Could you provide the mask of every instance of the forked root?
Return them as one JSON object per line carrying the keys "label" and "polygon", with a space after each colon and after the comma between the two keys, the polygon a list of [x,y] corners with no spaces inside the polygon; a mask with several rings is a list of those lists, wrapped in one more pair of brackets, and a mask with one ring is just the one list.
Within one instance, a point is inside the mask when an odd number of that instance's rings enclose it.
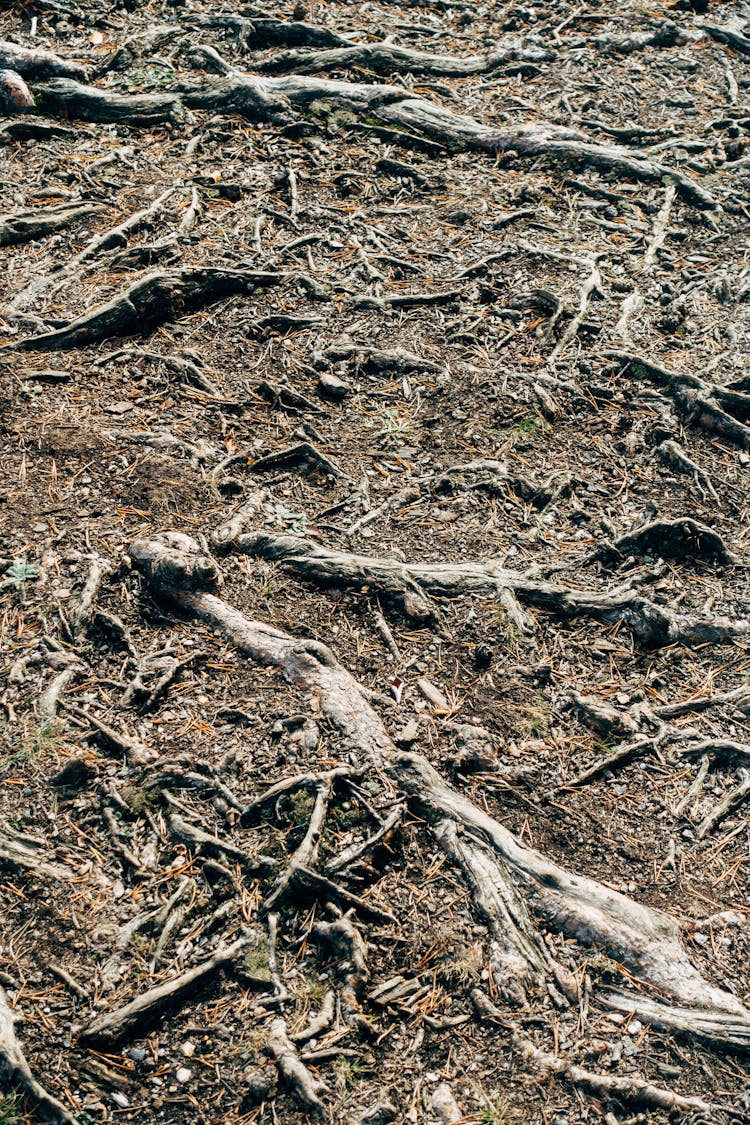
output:
{"label": "forked root", "polygon": [[15,1025],[21,1018],[12,1009],[5,991],[0,986],[0,1075],[9,1085],[18,1084],[36,1105],[37,1112],[43,1119],[56,1125],[78,1125],[78,1119],[72,1115],[60,1101],[51,1094],[35,1079],[15,1034]]}
{"label": "forked root", "polygon": [[680,1029],[731,1047],[750,1048],[750,1013],[734,995],[708,984],[691,962],[680,942],[678,924],[664,912],[649,908],[590,879],[574,875],[522,844],[501,824],[447,784],[423,756],[400,753],[354,678],[339,664],[331,650],[317,642],[296,639],[265,624],[252,621],[213,594],[201,591],[199,573],[216,583],[219,577],[211,560],[201,556],[197,543],[175,533],[151,540],[136,540],[129,549],[133,564],[153,582],[159,595],[210,624],[258,663],[278,666],[289,680],[316,695],[320,711],[346,736],[356,761],[367,762],[392,783],[425,818],[452,851],[485,915],[492,915],[495,928],[532,977],[547,966],[526,911],[519,901],[519,887],[534,909],[553,928],[575,938],[582,946],[597,946],[626,969],[631,980],[647,985],[657,997],[648,999],[635,992],[628,994],[631,1011],[651,1010],[649,1021],[676,1027],[672,1015],[675,1006],[692,1011],[692,1025]]}

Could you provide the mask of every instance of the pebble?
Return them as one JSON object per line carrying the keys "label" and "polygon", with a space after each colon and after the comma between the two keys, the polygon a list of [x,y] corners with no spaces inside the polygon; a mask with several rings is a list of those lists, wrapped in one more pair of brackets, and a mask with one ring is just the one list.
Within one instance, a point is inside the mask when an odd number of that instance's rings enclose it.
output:
{"label": "pebble", "polygon": [[186,1067],[180,1067],[176,1072],[175,1077],[178,1083],[184,1084],[189,1081],[192,1076],[192,1071]]}
{"label": "pebble", "polygon": [[128,1057],[135,1062],[142,1062],[145,1058],[145,1051],[141,1049],[137,1048],[131,1048],[127,1053]]}
{"label": "pebble", "polygon": [[319,379],[319,388],[321,392],[331,398],[340,399],[346,396],[350,390],[350,384],[331,373],[325,372],[320,374]]}
{"label": "pebble", "polygon": [[182,1053],[185,1057],[193,1057],[195,1050],[195,1044],[191,1041],[187,1041],[182,1043],[180,1048]]}
{"label": "pebble", "polygon": [[122,1092],[115,1092],[111,1094],[111,1098],[114,1103],[121,1108],[127,1108],[129,1105],[129,1100]]}

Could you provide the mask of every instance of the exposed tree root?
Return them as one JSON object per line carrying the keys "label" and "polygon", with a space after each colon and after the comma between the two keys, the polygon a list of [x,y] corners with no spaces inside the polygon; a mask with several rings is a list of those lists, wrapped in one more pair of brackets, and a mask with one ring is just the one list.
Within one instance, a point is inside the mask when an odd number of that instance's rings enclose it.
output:
{"label": "exposed tree root", "polygon": [[19,1086],[35,1105],[36,1110],[40,1117],[54,1125],[78,1125],[78,1120],[62,1103],[45,1089],[34,1077],[16,1036],[15,1025],[21,1018],[11,1007],[5,990],[0,986],[0,1075],[9,1086]]}
{"label": "exposed tree root", "polygon": [[336,69],[363,68],[380,75],[402,74],[408,72],[415,74],[451,77],[465,77],[490,73],[510,62],[521,61],[536,63],[553,58],[551,54],[538,47],[520,48],[516,45],[498,48],[487,56],[452,57],[413,49],[389,43],[351,43],[346,46],[319,51],[288,50],[256,64],[257,73],[274,74],[294,72],[301,74],[312,74]]}
{"label": "exposed tree root", "polygon": [[543,1074],[550,1074],[568,1081],[600,1098],[674,1112],[695,1115],[705,1114],[708,1120],[715,1120],[716,1113],[726,1113],[739,1119],[739,1112],[729,1107],[709,1103],[698,1097],[680,1095],[670,1090],[655,1086],[637,1077],[598,1074],[571,1063],[537,1047],[517,1029],[513,1033],[513,1046],[522,1058]]}
{"label": "exposed tree root", "polygon": [[366,585],[401,601],[430,594],[440,597],[449,597],[471,592],[510,593],[523,605],[542,608],[567,618],[587,616],[609,623],[623,622],[646,645],[658,647],[674,643],[694,644],[727,641],[750,632],[750,622],[680,615],[640,595],[627,583],[611,591],[601,592],[545,583],[530,575],[508,570],[493,560],[460,563],[410,564],[394,559],[369,557],[331,550],[295,535],[272,536],[262,533],[238,534],[236,521],[218,531],[215,541],[222,550],[231,549],[279,562],[289,571],[325,585]]}
{"label": "exposed tree root", "polygon": [[156,327],[181,315],[234,295],[281,283],[291,275],[276,273],[261,273],[243,270],[203,267],[154,272],[139,280],[105,304],[56,330],[6,346],[12,349],[31,351],[54,351],[85,346],[115,336],[148,333]]}
{"label": "exposed tree root", "polygon": [[140,1029],[151,1026],[167,1009],[176,1006],[193,997],[198,986],[221,969],[231,964],[238,955],[253,944],[256,939],[254,935],[245,935],[226,948],[218,951],[209,958],[182,974],[142,994],[125,1006],[106,1013],[82,1031],[81,1038],[83,1042],[111,1047],[136,1034]]}
{"label": "exposed tree root", "polygon": [[72,60],[62,58],[52,52],[42,48],[26,48],[8,41],[0,41],[0,67],[10,69],[31,80],[42,80],[55,77],[78,79],[86,82],[88,75],[86,67]]}
{"label": "exposed tree root", "polygon": [[173,94],[162,93],[125,95],[81,83],[69,78],[57,78],[33,87],[39,108],[46,113],[70,119],[101,123],[115,123],[122,122],[135,125],[152,126],[167,122],[182,123],[186,116],[180,98]]}
{"label": "exposed tree root", "polygon": [[0,866],[7,866],[13,870],[56,880],[66,880],[73,877],[73,872],[62,864],[48,862],[45,858],[45,841],[18,832],[7,825],[0,825]]}
{"label": "exposed tree root", "polygon": [[34,97],[23,78],[15,71],[11,69],[0,69],[0,112],[14,114],[32,112],[36,105]]}
{"label": "exposed tree root", "polygon": [[95,213],[101,210],[101,205],[83,202],[57,204],[56,205],[18,212],[0,217],[0,246],[17,245],[43,237],[70,224],[78,219]]}
{"label": "exposed tree root", "polygon": [[644,358],[609,349],[604,355],[622,365],[622,374],[629,374],[638,379],[646,379],[655,383],[669,394],[690,423],[744,448],[750,448],[750,425],[744,424],[750,421],[750,395],[714,384],[687,372],[673,373]]}
{"label": "exposed tree root", "polygon": [[212,83],[182,85],[178,89],[188,107],[240,113],[252,119],[289,122],[291,108],[303,110],[330,104],[331,110],[347,110],[361,116],[375,116],[387,124],[395,124],[453,147],[495,153],[511,151],[524,158],[545,158],[568,165],[575,163],[612,171],[645,182],[659,182],[666,176],[672,177],[681,195],[699,208],[716,208],[716,201],[709,192],[684,173],[661,164],[637,150],[594,141],[582,132],[566,127],[539,123],[500,129],[456,113],[394,85],[367,85],[294,75],[275,78],[261,78],[233,71]]}
{"label": "exposed tree root", "polygon": [[280,1081],[305,1107],[321,1114],[325,1112],[325,1107],[319,1095],[327,1090],[325,1083],[315,1078],[298,1056],[296,1048],[288,1037],[285,1019],[279,1017],[273,1021],[268,1038],[267,1048],[270,1055],[276,1062]]}
{"label": "exposed tree root", "polygon": [[728,548],[719,534],[707,526],[689,517],[674,519],[656,519],[615,539],[613,545],[621,555],[648,555],[659,558],[681,560],[686,558],[718,561],[727,564],[735,564],[738,560]]}
{"label": "exposed tree root", "polygon": [[699,22],[697,26],[715,40],[730,47],[741,54],[750,55],[750,38],[738,27],[733,27],[729,25],[719,25],[709,22]]}
{"label": "exposed tree root", "polygon": [[[365,700],[360,687],[328,648],[316,641],[296,639],[262,623],[252,621],[204,588],[217,584],[218,574],[210,559],[200,555],[198,545],[182,534],[170,533],[153,540],[135,540],[129,549],[133,563],[148,579],[155,593],[219,629],[241,650],[260,663],[278,666],[290,681],[317,695],[319,708],[347,738],[356,761],[368,761],[378,768],[443,835],[453,827],[470,854],[459,848],[454,855],[475,887],[480,870],[492,889],[481,900],[482,909],[494,909],[491,896],[502,895],[512,914],[519,899],[503,872],[507,870],[528,895],[536,910],[553,926],[584,944],[602,947],[610,957],[668,1001],[648,1000],[666,1026],[672,1026],[670,1000],[694,1011],[697,1033],[727,1045],[750,1047],[750,1014],[734,996],[709,984],[692,965],[680,943],[678,926],[668,915],[642,905],[587,878],[570,874],[535,851],[522,846],[508,830],[448,785],[422,756],[398,753],[377,714]],[[494,920],[499,931],[506,932],[507,909]],[[640,993],[629,994],[631,1010],[639,1011]]]}
{"label": "exposed tree root", "polygon": [[181,119],[181,99],[188,107],[230,113],[239,113],[251,119],[287,124],[293,120],[292,109],[303,110],[329,103],[332,111],[341,108],[362,116],[373,116],[452,146],[495,153],[512,151],[523,158],[545,158],[565,164],[581,163],[647,182],[659,181],[670,175],[682,197],[700,208],[716,208],[715,197],[680,170],[663,165],[639,151],[595,141],[579,131],[565,127],[538,123],[502,129],[482,124],[471,117],[460,115],[396,86],[359,84],[295,75],[267,79],[238,72],[229,66],[229,72],[212,82],[181,84],[176,95],[151,94],[134,96],[117,95],[65,79],[57,79],[36,88],[43,109],[93,121],[129,121],[145,125]]}
{"label": "exposed tree root", "polygon": [[667,48],[687,42],[688,36],[671,20],[665,19],[660,21],[651,29],[622,36],[609,34],[598,36],[595,42],[598,49],[609,53],[620,54],[630,54],[651,46],[662,48]]}

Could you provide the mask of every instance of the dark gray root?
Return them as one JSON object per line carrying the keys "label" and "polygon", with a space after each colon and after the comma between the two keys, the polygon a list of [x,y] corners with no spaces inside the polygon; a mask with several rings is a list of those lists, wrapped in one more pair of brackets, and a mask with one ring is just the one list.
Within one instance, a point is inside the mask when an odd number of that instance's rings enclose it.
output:
{"label": "dark gray root", "polygon": [[134,95],[125,95],[87,85],[68,78],[55,78],[50,81],[35,86],[36,105],[45,113],[71,119],[100,123],[124,123],[143,126],[154,126],[165,122],[182,123],[185,118],[185,112],[178,95],[163,93],[150,93]]}
{"label": "dark gray root", "polygon": [[326,585],[367,586],[397,600],[426,596],[451,597],[474,592],[500,594],[507,589],[522,605],[539,607],[567,618],[586,616],[611,624],[624,623],[644,645],[655,647],[681,642],[689,645],[711,642],[727,641],[750,632],[750,621],[731,621],[727,619],[681,615],[642,596],[627,582],[613,590],[602,592],[547,583],[527,574],[508,570],[494,560],[455,563],[415,564],[392,559],[363,556],[327,549],[310,540],[291,535],[274,536],[263,533],[241,533],[237,519],[217,531],[213,541],[224,551],[231,549],[278,562],[286,569],[304,578]]}
{"label": "dark gray root", "polygon": [[716,825],[736,808],[745,801],[750,791],[750,771],[741,768],[738,772],[740,783],[720,801],[713,808],[699,825],[696,831],[697,839],[703,839]]}
{"label": "dark gray root", "polygon": [[714,40],[730,47],[741,54],[750,55],[750,38],[737,27],[726,25],[719,25],[709,22],[700,22],[696,25]]}
{"label": "dark gray root", "polygon": [[659,558],[681,560],[688,558],[692,559],[711,560],[732,565],[738,561],[718,533],[704,524],[689,517],[683,517],[676,519],[656,519],[616,539],[613,545],[620,555],[648,555]]}
{"label": "dark gray root", "polygon": [[711,383],[689,372],[673,373],[644,358],[615,350],[607,350],[604,355],[622,365],[622,374],[628,374],[639,380],[647,380],[655,383],[669,394],[688,422],[744,448],[750,448],[750,426],[744,423],[750,422],[750,395]]}
{"label": "dark gray root", "polygon": [[105,304],[56,330],[9,345],[11,349],[30,351],[54,351],[80,347],[113,337],[147,333],[166,322],[236,294],[250,294],[257,288],[263,288],[283,282],[291,275],[278,273],[264,273],[216,267],[188,268],[154,272],[139,280]]}
{"label": "dark gray root", "polygon": [[79,79],[85,82],[89,76],[84,64],[62,58],[52,52],[42,48],[28,48],[3,40],[0,44],[0,67],[11,69],[29,80],[42,80],[55,77]]}
{"label": "dark gray root", "polygon": [[240,113],[251,119],[275,120],[286,124],[291,118],[291,110],[305,111],[312,105],[330,104],[332,112],[343,109],[361,117],[376,117],[386,125],[400,126],[449,146],[463,150],[477,150],[494,154],[511,151],[522,158],[542,158],[568,166],[572,163],[614,172],[642,182],[660,182],[668,175],[672,177],[681,195],[688,201],[701,208],[716,208],[716,200],[707,190],[679,170],[660,164],[642,152],[619,145],[594,141],[582,132],[562,126],[538,123],[500,129],[456,113],[395,85],[369,85],[294,75],[272,78],[263,78],[233,71],[212,82],[184,84],[179,88],[185,104],[194,108]]}
{"label": "dark gray root", "polygon": [[667,48],[685,43],[690,39],[673,20],[665,19],[657,22],[655,26],[648,30],[624,35],[603,34],[597,37],[595,41],[596,47],[603,52],[617,54],[630,54],[644,49],[651,46],[661,48]]}
{"label": "dark gray root", "polygon": [[228,947],[218,951],[209,958],[182,974],[142,994],[127,1005],[106,1013],[82,1031],[80,1039],[83,1043],[111,1047],[149,1027],[167,1010],[175,1007],[194,997],[196,989],[220,970],[230,965],[240,953],[256,942],[256,936],[246,934]]}
{"label": "dark gray root", "polygon": [[101,210],[101,205],[82,202],[66,203],[17,212],[13,214],[0,216],[0,246],[17,245],[41,238],[72,223],[78,219],[95,213]]}
{"label": "dark gray root", "polygon": [[[709,984],[693,966],[679,940],[679,926],[668,914],[642,905],[590,879],[571,874],[532,849],[526,848],[501,824],[450,787],[421,755],[400,754],[356,681],[321,642],[296,639],[265,624],[252,621],[213,594],[201,592],[200,585],[217,585],[218,575],[212,561],[200,555],[199,545],[180,533],[170,533],[153,540],[138,539],[129,546],[133,564],[155,588],[155,592],[223,633],[235,646],[259,663],[279,667],[288,680],[314,695],[320,710],[346,738],[355,760],[368,762],[380,771],[441,834],[461,841],[455,856],[473,887],[480,871],[488,871],[491,889],[480,903],[485,910],[492,901],[490,894],[501,894],[512,915],[517,908],[517,894],[505,887],[507,870],[515,886],[524,888],[536,910],[550,925],[586,946],[597,946],[658,995],[650,1001],[669,1024],[671,1001],[694,1011],[697,1033],[729,1046],[750,1047],[750,1013],[736,997]],[[298,873],[298,885],[321,889],[327,899],[337,888],[317,873],[303,868]],[[515,948],[503,914],[494,921]],[[637,1011],[640,995],[633,992],[630,1004]],[[524,952],[520,963],[528,963]]]}
{"label": "dark gray root", "polygon": [[16,1086],[21,1088],[34,1104],[37,1114],[44,1120],[57,1125],[79,1125],[78,1119],[56,1098],[45,1089],[34,1077],[16,1036],[15,1026],[22,1018],[12,1009],[5,990],[0,986],[0,1075],[6,1088]]}

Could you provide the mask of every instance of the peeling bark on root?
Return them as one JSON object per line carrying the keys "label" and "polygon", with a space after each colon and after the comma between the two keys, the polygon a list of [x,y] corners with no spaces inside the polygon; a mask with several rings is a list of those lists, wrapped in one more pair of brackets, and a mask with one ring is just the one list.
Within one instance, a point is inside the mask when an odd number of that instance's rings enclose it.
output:
{"label": "peeling bark on root", "polygon": [[750,621],[731,621],[727,619],[680,615],[644,597],[627,584],[604,592],[557,585],[539,580],[530,575],[508,570],[493,559],[459,563],[414,564],[392,559],[357,555],[328,549],[301,537],[290,535],[274,536],[263,533],[238,533],[238,522],[234,521],[217,532],[213,540],[223,550],[231,549],[278,562],[287,570],[325,585],[367,585],[385,594],[402,600],[431,594],[442,598],[473,592],[501,594],[503,590],[510,591],[521,604],[545,609],[566,618],[586,616],[612,624],[621,622],[629,627],[644,645],[658,647],[680,642],[688,645],[727,641],[750,632]]}
{"label": "peeling bark on root", "polygon": [[10,350],[37,351],[54,351],[80,347],[112,337],[147,333],[158,326],[183,314],[240,293],[249,294],[256,288],[262,288],[283,282],[292,275],[281,273],[263,273],[225,268],[187,267],[177,270],[154,272],[139,280],[105,304],[53,331],[8,345]]}
{"label": "peeling bark on root", "polygon": [[5,990],[0,986],[0,1076],[10,1085],[19,1085],[36,1105],[36,1110],[40,1117],[54,1125],[78,1125],[78,1121],[59,1100],[52,1095],[35,1079],[15,1034],[15,1025],[20,1018],[11,1007]]}
{"label": "peeling bark on root", "polygon": [[325,1107],[319,1095],[327,1090],[326,1084],[315,1078],[298,1056],[296,1048],[289,1038],[286,1029],[286,1021],[282,1018],[276,1018],[271,1025],[268,1041],[268,1052],[277,1064],[280,1080],[298,1099],[305,1106],[323,1115]]}
{"label": "peeling bark on root", "polygon": [[[236,646],[260,663],[279,667],[289,681],[316,694],[321,711],[345,735],[357,760],[368,762],[395,785],[428,820],[450,838],[451,824],[472,849],[470,853],[455,851],[473,888],[479,883],[480,859],[489,875],[493,895],[500,894],[513,913],[519,898],[507,879],[527,893],[536,911],[555,929],[574,937],[584,946],[597,946],[667,1001],[627,994],[631,1012],[649,1009],[667,1026],[675,1027],[671,1002],[693,1013],[692,1025],[678,1028],[728,1046],[750,1048],[750,1012],[733,995],[709,984],[692,964],[680,943],[677,923],[665,913],[646,907],[592,880],[572,874],[522,844],[497,821],[448,786],[430,764],[420,755],[399,754],[378,715],[365,699],[359,685],[325,646],[313,640],[298,640],[263,623],[251,621],[233,607],[200,588],[218,581],[217,569],[190,538],[179,533],[168,533],[157,539],[133,541],[129,556],[159,595],[220,630]],[[520,948],[506,928],[507,909],[494,922],[524,963],[528,963],[526,948]],[[489,892],[479,901],[485,911],[492,902]],[[539,967],[538,944],[531,954]]]}

